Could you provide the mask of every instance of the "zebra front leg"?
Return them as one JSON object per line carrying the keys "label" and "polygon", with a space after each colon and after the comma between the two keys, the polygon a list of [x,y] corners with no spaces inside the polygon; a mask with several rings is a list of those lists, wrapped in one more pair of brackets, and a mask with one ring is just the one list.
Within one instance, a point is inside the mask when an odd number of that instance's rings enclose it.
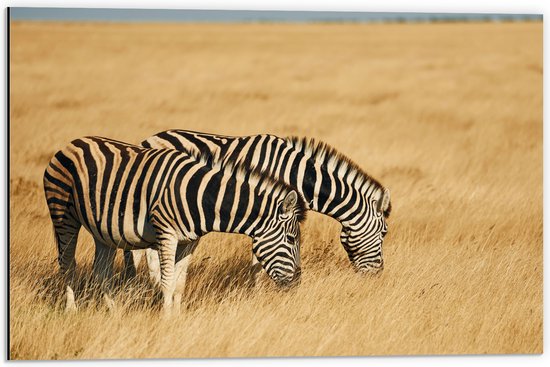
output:
{"label": "zebra front leg", "polygon": [[158,251],[160,262],[160,274],[161,272],[160,286],[163,298],[163,312],[165,317],[170,315],[173,304],[173,297],[175,289],[175,258],[177,247],[177,238],[171,236],[170,237],[166,237],[159,241]]}
{"label": "zebra front leg", "polygon": [[149,278],[154,286],[160,286],[161,273],[160,272],[160,265],[159,252],[154,249],[149,248],[145,250],[148,269],[149,274]]}
{"label": "zebra front leg", "polygon": [[193,254],[198,244],[199,239],[187,243],[179,245],[177,249],[176,256],[176,260],[175,283],[176,281],[174,296],[174,309],[176,313],[180,312],[182,296],[185,290],[186,281],[188,269]]}
{"label": "zebra front leg", "polygon": [[114,261],[116,254],[116,249],[108,246],[94,238],[95,244],[95,256],[93,266],[93,273],[97,281],[99,282],[103,300],[110,311],[115,310],[115,303],[112,294],[112,284]]}

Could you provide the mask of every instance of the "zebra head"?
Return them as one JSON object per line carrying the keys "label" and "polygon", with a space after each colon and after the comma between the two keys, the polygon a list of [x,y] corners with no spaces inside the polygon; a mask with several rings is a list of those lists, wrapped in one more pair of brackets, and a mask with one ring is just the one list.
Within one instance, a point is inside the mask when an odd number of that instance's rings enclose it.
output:
{"label": "zebra head", "polygon": [[283,199],[275,201],[275,208],[274,213],[260,231],[256,232],[253,238],[253,251],[256,257],[269,276],[273,279],[278,286],[285,288],[299,283],[301,274],[300,251],[300,223],[305,217],[305,204],[296,191],[292,190],[285,195]]}
{"label": "zebra head", "polygon": [[391,211],[390,194],[388,189],[383,189],[371,197],[366,199],[366,206],[362,216],[349,221],[342,222],[341,242],[348,254],[349,259],[357,270],[362,272],[375,274],[382,270],[384,266],[382,246],[387,230],[387,219]]}

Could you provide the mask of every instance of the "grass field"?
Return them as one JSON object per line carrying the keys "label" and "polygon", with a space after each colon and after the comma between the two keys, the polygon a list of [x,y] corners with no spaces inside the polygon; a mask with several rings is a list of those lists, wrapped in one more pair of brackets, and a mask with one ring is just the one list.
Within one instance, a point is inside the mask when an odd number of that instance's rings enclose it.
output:
{"label": "grass field", "polygon": [[[259,24],[237,25],[66,23],[12,22],[10,44],[10,357],[16,359],[131,358],[444,354],[501,353],[542,353],[543,297],[542,146],[542,23],[334,24]],[[135,143],[168,127],[236,135],[267,133],[316,137],[334,146],[391,189],[393,207],[384,249],[385,269],[380,276],[366,277],[354,272],[339,241],[339,223],[312,212],[303,227],[302,285],[288,292],[279,292],[263,277],[256,290],[248,288],[246,273],[251,257],[250,239],[236,235],[208,234],[196,252],[181,314],[168,321],[160,319],[157,296],[143,277],[117,291],[118,310],[110,314],[85,285],[94,250],[89,233],[80,232],[78,258],[83,283],[78,292],[80,313],[63,315],[56,279],[56,252],[42,187],[42,174],[51,156],[75,137],[98,135]]]}

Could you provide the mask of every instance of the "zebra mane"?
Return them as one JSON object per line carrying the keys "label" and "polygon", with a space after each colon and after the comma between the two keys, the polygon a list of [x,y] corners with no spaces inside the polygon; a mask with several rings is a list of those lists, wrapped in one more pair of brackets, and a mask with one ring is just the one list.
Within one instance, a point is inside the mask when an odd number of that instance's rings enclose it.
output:
{"label": "zebra mane", "polygon": [[[321,162],[321,165],[328,168],[332,171],[338,171],[343,174],[348,173],[354,173],[357,177],[358,183],[361,184],[367,183],[384,192],[385,188],[380,182],[365,172],[353,161],[348,157],[341,153],[331,146],[324,142],[309,138],[292,136],[285,139],[289,144],[306,155],[311,157],[316,161]],[[388,217],[391,211],[391,202],[383,216]]]}
{"label": "zebra mane", "polygon": [[292,185],[290,185],[281,180],[263,172],[260,167],[252,167],[245,162],[234,160],[222,160],[218,157],[212,154],[209,149],[194,149],[184,151],[198,161],[207,165],[214,169],[223,170],[226,175],[234,175],[237,177],[242,178],[248,182],[258,186],[266,185],[273,191],[277,191],[281,192],[285,195],[289,193],[292,189],[298,193],[298,199],[296,205],[296,215],[299,222],[303,222],[306,218],[307,208],[304,200],[299,191]]}

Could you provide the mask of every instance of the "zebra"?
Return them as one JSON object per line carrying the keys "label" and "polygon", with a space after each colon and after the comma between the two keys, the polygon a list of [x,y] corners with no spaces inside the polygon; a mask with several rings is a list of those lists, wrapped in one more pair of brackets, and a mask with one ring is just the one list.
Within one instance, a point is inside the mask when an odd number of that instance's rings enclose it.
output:
{"label": "zebra", "polygon": [[[294,186],[304,198],[308,209],[327,215],[339,221],[342,226],[340,240],[351,262],[356,270],[367,273],[378,273],[384,266],[382,245],[388,229],[386,221],[391,211],[390,192],[375,179],[367,174],[351,160],[326,143],[310,139],[293,137],[283,138],[267,134],[237,137],[174,129],[161,132],[143,141],[141,145],[145,147],[194,151],[198,153],[211,155],[215,159],[223,162],[232,161],[241,162]],[[142,255],[140,251],[125,251],[126,272],[133,275]],[[154,272],[159,257],[151,255],[152,250],[148,250],[147,257],[150,271]],[[261,269],[253,257],[252,272],[254,276]]]}
{"label": "zebra", "polygon": [[[74,140],[66,147],[56,153],[49,163],[44,174],[44,190],[54,230],[60,273],[63,277],[66,297],[65,308],[69,311],[76,309],[72,280],[74,276],[76,242],[81,225],[93,236],[96,248],[93,270],[104,285],[112,274],[114,256],[117,248],[132,250],[150,248],[157,250],[160,258],[160,275],[158,281],[163,298],[163,309],[169,314],[174,304],[179,307],[182,290],[185,284],[186,270],[200,236],[213,231],[246,234],[253,239],[253,255],[279,287],[288,287],[300,280],[300,223],[305,219],[306,205],[295,189],[281,181],[229,161],[214,163],[183,151],[145,148],[106,138],[92,136]],[[108,287],[104,286],[102,290],[107,303],[113,306]]]}

